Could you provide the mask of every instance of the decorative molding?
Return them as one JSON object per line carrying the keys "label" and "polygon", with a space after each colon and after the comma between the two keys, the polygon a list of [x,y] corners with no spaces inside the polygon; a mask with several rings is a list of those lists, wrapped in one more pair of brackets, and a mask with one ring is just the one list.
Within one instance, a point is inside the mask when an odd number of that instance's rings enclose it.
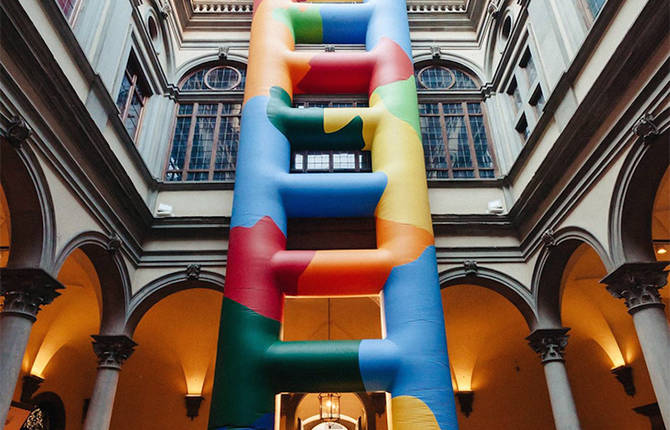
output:
{"label": "decorative molding", "polygon": [[327,52],[335,52],[335,46],[332,44],[326,44],[324,48],[324,51]]}
{"label": "decorative molding", "polygon": [[546,248],[552,248],[556,246],[556,238],[553,229],[549,228],[542,234],[541,239],[543,243]]}
{"label": "decorative molding", "polygon": [[94,352],[98,358],[98,368],[108,368],[120,370],[122,365],[132,354],[137,344],[129,337],[125,335],[92,335],[93,340],[93,348]]}
{"label": "decorative molding", "polygon": [[430,47],[430,52],[433,59],[440,59],[442,55],[440,46],[434,45]]}
{"label": "decorative molding", "polygon": [[479,270],[477,262],[474,260],[465,260],[463,263],[464,271],[466,276],[476,276]]}
{"label": "decorative molding", "polygon": [[226,45],[218,47],[218,57],[220,61],[224,61],[228,59],[230,48],[230,46]]}
{"label": "decorative molding", "polygon": [[554,361],[564,361],[564,351],[568,341],[569,336],[566,333],[571,329],[567,328],[557,328],[553,329],[535,329],[527,338],[529,345],[535,352],[539,354],[543,365],[544,364]]}
{"label": "decorative molding", "polygon": [[631,315],[645,308],[654,307],[664,308],[660,295],[658,290],[664,287],[667,283],[668,272],[663,269],[670,263],[666,262],[652,262],[648,263],[626,263],[620,266],[600,282],[607,285],[607,289],[615,298],[624,299],[626,307]]}
{"label": "decorative molding", "polygon": [[26,269],[20,269],[0,268],[0,295],[4,296],[4,302],[2,312],[5,315],[14,315],[21,316],[35,322],[38,313],[41,307],[50,303],[61,294],[56,291],[65,288],[62,284],[41,269],[28,268]]}
{"label": "decorative molding", "polygon": [[32,131],[24,119],[19,115],[14,115],[10,120],[9,125],[6,130],[5,137],[10,144],[17,149],[21,147],[30,136]]}
{"label": "decorative molding", "polygon": [[172,12],[172,8],[168,1],[166,0],[160,0],[159,2],[158,13],[162,20],[163,19],[167,19]]}
{"label": "decorative molding", "polygon": [[651,137],[659,135],[659,129],[655,121],[655,117],[650,113],[646,112],[641,116],[640,116],[634,124],[632,128],[633,133],[639,137],[644,141],[647,141]]}
{"label": "decorative molding", "polygon": [[200,264],[189,264],[185,270],[186,274],[188,280],[199,280],[201,271],[201,267]]}
{"label": "decorative molding", "polygon": [[106,246],[107,251],[111,254],[116,254],[119,250],[122,244],[120,237],[115,233],[111,234],[113,235],[110,235],[108,240]]}

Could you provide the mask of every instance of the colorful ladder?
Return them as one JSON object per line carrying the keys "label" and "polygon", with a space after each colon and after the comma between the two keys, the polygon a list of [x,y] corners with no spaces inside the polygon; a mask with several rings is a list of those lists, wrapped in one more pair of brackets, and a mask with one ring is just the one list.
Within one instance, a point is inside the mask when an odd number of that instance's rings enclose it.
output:
{"label": "colorful ladder", "polygon": [[[245,97],[230,236],[227,273],[209,429],[273,429],[276,392],[335,392],[386,391],[392,394],[391,413],[394,430],[457,429],[446,347],[446,340],[422,150],[405,0],[372,0],[359,4],[313,4],[279,0],[255,0]],[[284,295],[328,296],[374,294],[383,292],[387,336],[384,340],[284,342],[279,339]],[[366,250],[286,251],[287,217],[362,217],[375,215],[378,249]],[[291,149],[362,149],[372,151],[372,173],[289,174]],[[368,92],[370,108],[292,109],[292,94],[358,94]],[[294,51],[294,43],[365,44],[366,52],[322,53]]]}

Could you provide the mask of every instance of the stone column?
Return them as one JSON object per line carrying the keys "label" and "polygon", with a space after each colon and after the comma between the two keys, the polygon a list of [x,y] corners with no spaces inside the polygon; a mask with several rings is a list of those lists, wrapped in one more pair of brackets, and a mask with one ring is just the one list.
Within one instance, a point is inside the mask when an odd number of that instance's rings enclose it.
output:
{"label": "stone column", "polygon": [[24,269],[1,268],[0,273],[0,293],[4,298],[4,304],[0,313],[0,424],[5,422],[15,389],[32,326],[41,307],[52,302],[59,294],[56,290],[63,289],[62,285],[43,270],[30,268]]}
{"label": "stone column", "polygon": [[670,329],[664,311],[664,307],[658,290],[666,285],[668,273],[664,269],[669,262],[654,262],[650,263],[625,263],[601,281],[607,285],[607,290],[616,298],[623,298],[628,311],[632,316],[633,321],[659,407],[666,427],[670,428]]}
{"label": "stone column", "polygon": [[129,337],[125,335],[93,335],[93,349],[98,358],[98,370],[94,388],[82,430],[105,430],[109,429],[120,370],[124,361],[129,358],[137,344]]}
{"label": "stone column", "polygon": [[556,430],[580,430],[580,425],[576,408],[572,394],[563,357],[568,338],[567,333],[570,328],[559,328],[555,329],[535,329],[527,338],[532,349],[540,355],[544,369]]}

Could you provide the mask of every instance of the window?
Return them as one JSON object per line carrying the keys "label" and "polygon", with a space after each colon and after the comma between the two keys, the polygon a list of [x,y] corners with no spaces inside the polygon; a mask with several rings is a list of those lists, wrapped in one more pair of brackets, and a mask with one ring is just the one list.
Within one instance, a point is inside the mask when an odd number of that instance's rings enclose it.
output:
{"label": "window", "polygon": [[120,117],[133,142],[136,139],[140,125],[141,118],[147,98],[150,94],[147,84],[141,74],[139,64],[132,53],[124,74],[118,96],[116,102]]}
{"label": "window", "polygon": [[245,70],[242,66],[230,65],[216,65],[201,68],[187,75],[180,85],[179,99],[171,147],[165,173],[165,181],[230,181],[234,180],[238,144],[239,140],[242,103],[242,94],[245,78]]}
{"label": "window", "polygon": [[491,178],[495,178],[495,164],[493,154],[490,149],[486,122],[478,84],[468,73],[447,64],[430,64],[416,68],[417,86],[419,97],[419,113],[425,162],[428,179]]}
{"label": "window", "polygon": [[515,130],[519,133],[520,139],[523,143],[527,140],[536,124],[542,114],[546,100],[541,86],[539,73],[530,48],[527,46],[523,51],[512,78],[507,88],[507,92],[514,115],[513,125]]}
{"label": "window", "polygon": [[80,0],[56,0],[56,2],[60,8],[66,19],[71,23],[74,18],[75,14],[79,1]]}
{"label": "window", "polygon": [[582,9],[583,9],[586,16],[589,22],[592,22],[597,17],[599,13],[606,1],[607,0],[578,0]]}
{"label": "window", "polygon": [[[338,151],[331,150],[329,151],[292,151],[290,169],[291,173],[312,173],[335,172],[372,172],[372,167],[370,153],[369,151],[352,150]],[[298,109],[309,108],[336,108],[359,107],[368,107],[367,101],[363,96],[359,97],[336,98],[328,100],[319,99],[318,97],[305,99],[298,96],[293,106]]]}

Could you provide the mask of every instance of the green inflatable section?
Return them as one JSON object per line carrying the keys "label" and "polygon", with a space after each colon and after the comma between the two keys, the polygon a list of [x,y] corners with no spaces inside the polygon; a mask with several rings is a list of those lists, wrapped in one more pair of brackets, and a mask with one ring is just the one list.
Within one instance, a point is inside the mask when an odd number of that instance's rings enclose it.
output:
{"label": "green inflatable section", "polygon": [[414,76],[410,76],[408,79],[395,82],[378,87],[373,93],[373,95],[378,95],[382,100],[386,108],[391,114],[407,123],[416,130],[418,136],[421,137],[421,133],[418,112],[418,105],[416,93],[416,85]]}
{"label": "green inflatable section", "polygon": [[[322,19],[318,8],[307,6],[292,6],[287,9],[276,9],[272,12],[273,18],[287,26],[291,32],[295,43],[322,43],[323,38],[322,25]],[[305,10],[299,10],[306,8]]]}
{"label": "green inflatable section", "polygon": [[291,144],[292,149],[297,150],[355,150],[362,149],[365,145],[362,132],[363,128],[363,120],[358,116],[352,119],[347,125],[333,133],[325,133],[324,128],[324,108],[316,108],[296,109],[291,107],[292,103],[290,96],[285,90],[279,87],[271,87],[270,92],[270,98],[267,109],[268,117],[274,126],[284,134]]}
{"label": "green inflatable section", "polygon": [[232,300],[224,297],[220,329],[220,342],[218,347],[214,385],[218,389],[213,392],[210,415],[210,426],[221,424],[246,427],[265,414],[274,412],[274,390],[268,382],[269,376],[265,371],[265,354],[269,346],[277,340],[281,324],[275,320],[267,318]]}

